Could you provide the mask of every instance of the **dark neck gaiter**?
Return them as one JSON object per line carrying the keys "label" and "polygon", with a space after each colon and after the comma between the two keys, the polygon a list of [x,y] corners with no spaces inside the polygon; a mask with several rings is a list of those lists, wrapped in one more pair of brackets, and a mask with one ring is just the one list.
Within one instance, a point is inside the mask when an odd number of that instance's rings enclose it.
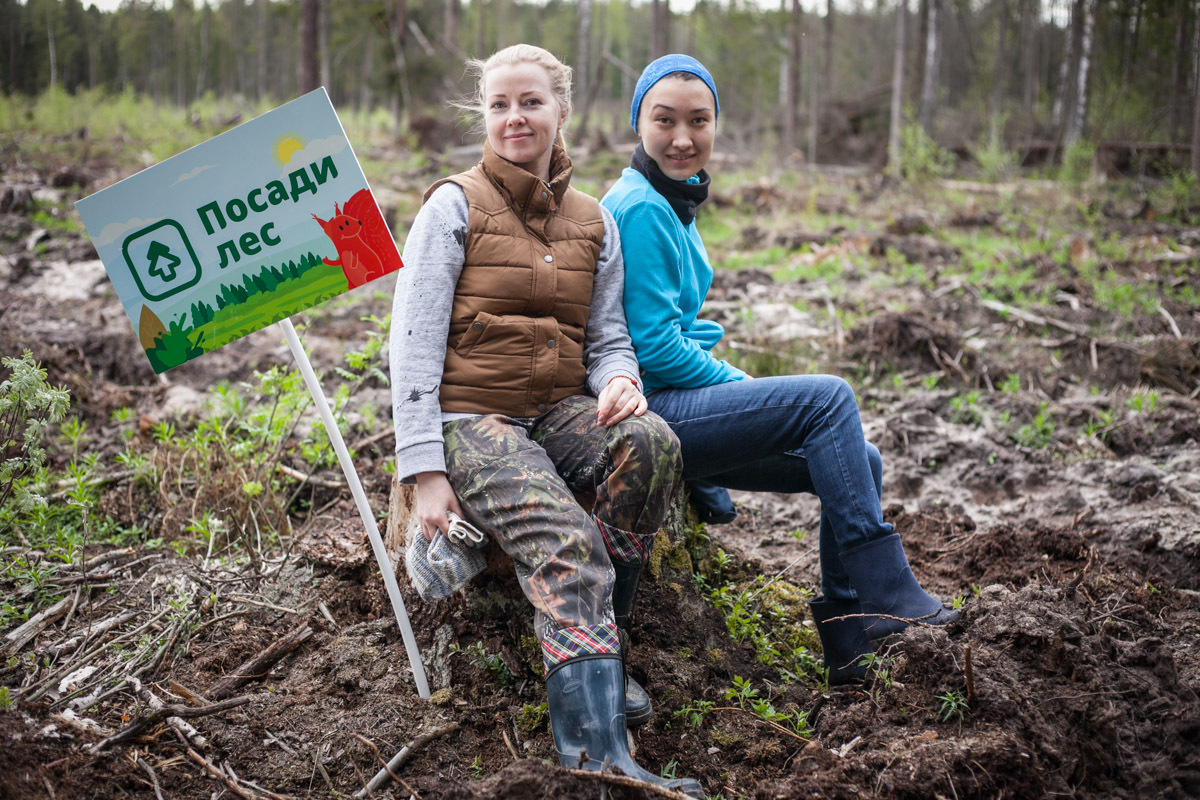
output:
{"label": "dark neck gaiter", "polygon": [[707,198],[710,182],[708,173],[702,169],[697,176],[700,182],[694,183],[674,180],[663,174],[657,163],[646,153],[640,142],[631,157],[631,168],[642,174],[651,184],[668,202],[684,226],[691,224],[695,219],[698,206]]}

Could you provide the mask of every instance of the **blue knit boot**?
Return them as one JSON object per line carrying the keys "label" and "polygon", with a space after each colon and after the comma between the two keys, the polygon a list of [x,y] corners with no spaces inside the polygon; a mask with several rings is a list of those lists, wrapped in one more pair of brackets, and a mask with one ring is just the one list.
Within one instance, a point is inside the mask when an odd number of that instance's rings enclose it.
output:
{"label": "blue knit boot", "polygon": [[831,621],[831,618],[860,614],[862,610],[858,599],[828,599],[820,598],[810,602],[810,609],[822,644],[829,685],[840,685],[860,680],[866,676],[867,669],[862,657],[873,652],[864,628],[864,619],[859,617]]}
{"label": "blue knit boot", "polygon": [[903,630],[911,620],[931,625],[944,625],[958,618],[958,612],[944,607],[941,602],[924,591],[917,581],[908,563],[899,535],[895,533],[840,552],[842,563],[858,596],[862,613],[886,615],[875,619],[864,619],[867,638],[873,643]]}

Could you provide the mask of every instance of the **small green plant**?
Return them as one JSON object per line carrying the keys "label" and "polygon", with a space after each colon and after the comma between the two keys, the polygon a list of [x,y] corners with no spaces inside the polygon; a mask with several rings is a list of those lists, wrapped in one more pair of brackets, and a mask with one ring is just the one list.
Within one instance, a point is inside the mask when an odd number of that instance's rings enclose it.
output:
{"label": "small green plant", "polygon": [[660,777],[670,780],[674,780],[676,777],[676,772],[678,765],[677,760],[672,759],[660,768]]}
{"label": "small green plant", "polygon": [[901,160],[902,178],[920,188],[935,179],[949,176],[953,171],[955,159],[953,154],[940,146],[925,131],[920,125],[910,121],[901,128]]}
{"label": "small green plant", "polygon": [[697,700],[687,705],[672,714],[673,718],[679,719],[690,729],[698,729],[703,723],[706,716],[713,708],[715,704],[711,701]]}
{"label": "small green plant", "polygon": [[1133,410],[1137,414],[1148,413],[1152,413],[1157,409],[1159,394],[1155,391],[1143,393],[1139,392],[1127,399],[1126,403],[1127,407]]}
{"label": "small green plant", "polygon": [[461,648],[457,645],[451,645],[450,650],[452,654],[464,653],[467,657],[468,662],[473,666],[492,675],[495,680],[502,684],[511,683],[514,679],[511,671],[499,654],[493,654],[488,652],[482,640],[478,640],[465,648]]}
{"label": "small green plant", "polygon": [[733,686],[725,691],[725,698],[734,702],[741,708],[745,709],[748,703],[752,702],[758,698],[759,691],[753,688],[751,682],[747,679],[735,675],[733,679]]}
{"label": "small green plant", "polygon": [[1096,415],[1089,415],[1089,420],[1085,424],[1083,429],[1085,436],[1099,438],[1102,440],[1106,437],[1113,424],[1114,414],[1111,410],[1099,410]]}
{"label": "small green plant", "polygon": [[[979,166],[980,176],[984,182],[995,183],[1005,181],[1013,177],[1016,173],[1019,161],[1018,154],[1004,148],[998,138],[991,138],[986,142],[980,142],[972,149],[971,154]],[[997,122],[999,128],[1003,128],[1003,119]]]}
{"label": "small green plant", "polygon": [[940,374],[933,374],[925,377],[921,379],[921,384],[927,391],[931,391],[935,390],[942,377]]}
{"label": "small green plant", "polygon": [[804,542],[806,539],[809,533],[806,529],[796,529],[788,532],[786,535],[794,539],[798,542]]}
{"label": "small green plant", "polygon": [[1039,404],[1037,412],[1031,422],[1019,428],[1014,438],[1019,445],[1035,449],[1044,449],[1053,443],[1053,436],[1056,426],[1050,419],[1047,413],[1048,404],[1044,402]]}
{"label": "small green plant", "polygon": [[877,691],[879,687],[890,690],[892,683],[891,671],[893,664],[893,658],[877,653],[867,653],[860,658],[859,665],[865,668],[872,681],[872,691]]}
{"label": "small green plant", "polygon": [[483,778],[483,764],[481,755],[477,755],[468,767],[472,774],[472,778],[476,780]]}
{"label": "small green plant", "polygon": [[527,736],[531,736],[546,729],[549,718],[547,703],[543,702],[538,704],[525,704],[518,713],[516,721],[517,728]]}
{"label": "small green plant", "polygon": [[950,399],[950,405],[952,410],[951,421],[956,424],[962,424],[974,426],[981,424],[983,417],[978,407],[978,402],[981,392],[973,390],[965,394],[959,394]]}
{"label": "small green plant", "polygon": [[1001,392],[1005,394],[1016,394],[1020,392],[1021,385],[1020,376],[1016,373],[1012,373],[1007,376],[1000,386]]}
{"label": "small green plant", "polygon": [[10,712],[16,707],[16,700],[12,695],[9,687],[4,686],[0,688],[0,712]]}
{"label": "small green plant", "polygon": [[9,377],[0,385],[0,452],[4,457],[0,464],[0,535],[6,533],[21,512],[45,505],[45,500],[36,490],[36,477],[45,465],[45,453],[42,447],[43,438],[49,426],[63,419],[69,407],[69,395],[64,387],[51,387],[46,381],[46,371],[33,360],[31,352],[26,350],[20,358],[6,357],[2,359],[3,366],[10,371]]}
{"label": "small green plant", "polygon": [[1059,180],[1076,187],[1090,179],[1095,155],[1095,146],[1082,139],[1078,139],[1068,145],[1063,155],[1062,165],[1059,171]]}
{"label": "small green plant", "polygon": [[955,596],[952,600],[952,608],[956,610],[961,610],[965,603],[965,596],[962,594],[960,594]]}
{"label": "small green plant", "polygon": [[970,709],[965,696],[957,691],[952,690],[936,697],[940,702],[938,716],[944,723],[956,718],[961,721]]}

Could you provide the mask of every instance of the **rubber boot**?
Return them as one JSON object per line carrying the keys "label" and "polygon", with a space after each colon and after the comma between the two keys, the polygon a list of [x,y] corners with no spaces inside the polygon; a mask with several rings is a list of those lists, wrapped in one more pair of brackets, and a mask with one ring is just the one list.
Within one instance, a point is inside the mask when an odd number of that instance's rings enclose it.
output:
{"label": "rubber boot", "polygon": [[611,656],[585,657],[561,663],[546,680],[549,715],[559,761],[562,766],[597,771],[607,767],[616,767],[628,776],[649,783],[682,792],[696,798],[704,798],[699,782],[692,778],[666,779],[649,772],[636,763],[629,750],[626,728],[622,668],[620,658]]}
{"label": "rubber boot", "polygon": [[[942,603],[921,588],[910,568],[899,535],[894,533],[841,552],[841,560],[860,601],[862,614],[876,613],[906,620],[918,621],[931,625],[944,625],[958,618],[958,612],[944,607]],[[881,617],[876,619],[866,618],[864,622],[868,640],[875,643],[906,628],[908,622]]]}
{"label": "rubber boot", "polygon": [[629,673],[625,666],[625,656],[628,652],[630,625],[629,624],[633,604],[643,567],[639,565],[613,562],[616,577],[613,593],[613,603],[617,627],[622,633],[623,672],[625,677],[625,713],[627,726],[633,728],[641,726],[650,721],[653,711],[651,700],[647,692]]}
{"label": "rubber boot", "polygon": [[865,679],[867,667],[862,657],[873,652],[864,628],[864,618],[858,618],[830,621],[831,618],[863,613],[858,599],[828,599],[820,598],[810,602],[810,608],[823,650],[829,685],[841,685]]}

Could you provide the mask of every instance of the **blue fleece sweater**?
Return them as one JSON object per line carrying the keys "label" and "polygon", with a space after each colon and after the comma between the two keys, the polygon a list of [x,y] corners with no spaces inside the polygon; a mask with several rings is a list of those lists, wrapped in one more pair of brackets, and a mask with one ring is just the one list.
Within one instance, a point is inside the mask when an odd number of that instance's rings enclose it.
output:
{"label": "blue fleece sweater", "polygon": [[718,323],[696,318],[712,282],[713,271],[695,224],[684,226],[666,201],[642,174],[628,167],[600,202],[613,214],[619,228],[625,265],[624,306],[630,334],[643,375],[646,393],[660,388],[697,388],[744,378],[746,373],[711,355],[711,349],[725,333]]}

